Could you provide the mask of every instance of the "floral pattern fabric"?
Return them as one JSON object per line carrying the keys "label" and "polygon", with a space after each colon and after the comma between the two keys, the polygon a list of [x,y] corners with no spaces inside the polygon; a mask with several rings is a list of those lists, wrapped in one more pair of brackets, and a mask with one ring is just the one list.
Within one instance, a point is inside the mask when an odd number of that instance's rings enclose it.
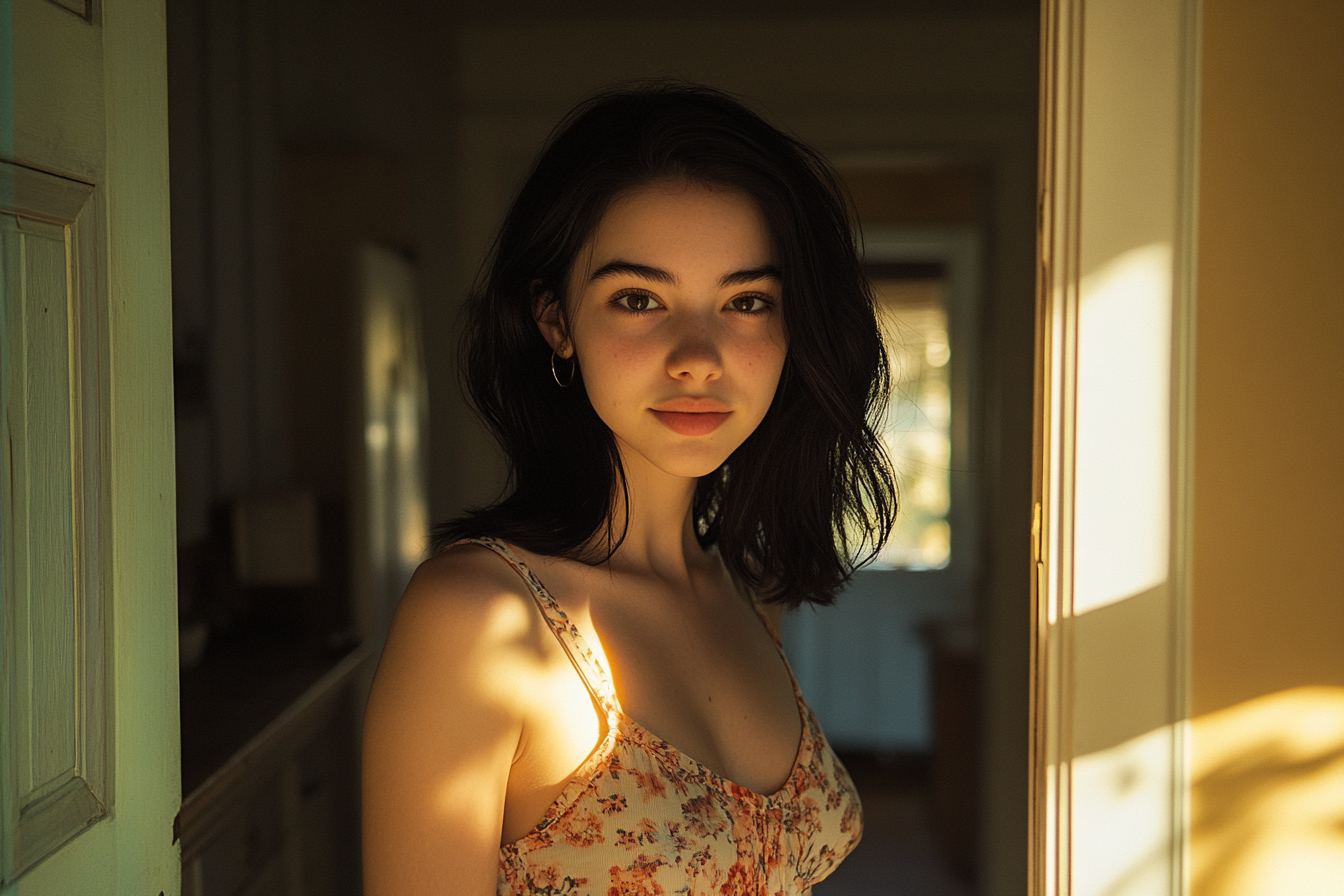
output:
{"label": "floral pattern fabric", "polygon": [[490,538],[473,542],[499,553],[524,578],[549,624],[607,717],[605,739],[582,765],[536,827],[522,839],[501,847],[497,893],[501,896],[792,896],[805,893],[853,850],[863,833],[859,795],[793,682],[804,729],[795,763],[785,784],[774,794],[764,796],[726,780],[639,725],[621,711],[609,673],[541,583],[506,545]]}

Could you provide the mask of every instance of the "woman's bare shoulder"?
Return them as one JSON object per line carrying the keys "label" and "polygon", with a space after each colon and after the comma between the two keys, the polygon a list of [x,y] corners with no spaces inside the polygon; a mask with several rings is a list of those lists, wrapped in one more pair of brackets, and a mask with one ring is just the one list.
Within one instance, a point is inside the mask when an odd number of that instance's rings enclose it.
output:
{"label": "woman's bare shoulder", "polygon": [[481,669],[508,661],[511,651],[501,649],[517,644],[520,634],[533,630],[534,606],[525,583],[503,559],[487,548],[470,544],[451,547],[423,562],[415,572],[396,609],[384,655],[419,666],[430,665],[446,672],[452,667]]}
{"label": "woman's bare shoulder", "polygon": [[481,546],[452,547],[421,564],[399,603],[381,658],[366,711],[364,734],[364,825],[366,882],[370,892],[492,892],[507,784],[527,713],[529,633],[537,628],[527,586],[505,562]]}
{"label": "woman's bare shoulder", "polygon": [[529,668],[528,655],[536,612],[525,585],[507,564],[483,547],[458,546],[445,551],[420,564],[397,607],[380,659],[366,713],[366,746],[375,758],[423,753],[424,762],[450,767],[474,751],[486,750],[507,768],[527,708],[523,696]]}
{"label": "woman's bare shoulder", "polygon": [[421,563],[408,586],[407,595],[422,600],[435,600],[468,605],[489,602],[504,593],[515,594],[526,594],[526,586],[516,571],[496,552],[480,544],[464,543],[448,547]]}
{"label": "woman's bare shoulder", "polygon": [[445,617],[445,622],[456,618],[465,620],[496,612],[504,606],[522,604],[528,597],[528,589],[523,580],[503,558],[488,548],[474,544],[461,544],[444,549],[419,565],[398,604],[397,613],[407,612]]}

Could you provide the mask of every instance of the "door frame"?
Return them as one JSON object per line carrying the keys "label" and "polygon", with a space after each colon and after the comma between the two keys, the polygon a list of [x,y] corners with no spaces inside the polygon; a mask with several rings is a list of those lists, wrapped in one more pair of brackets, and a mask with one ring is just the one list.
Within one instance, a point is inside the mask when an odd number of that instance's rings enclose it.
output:
{"label": "door frame", "polygon": [[[1088,896],[1102,892],[1181,894],[1189,892],[1189,751],[1190,573],[1196,226],[1201,0],[1044,0],[1042,4],[1035,441],[1033,473],[1031,685],[1029,891],[1034,896]],[[1151,810],[1167,829],[1153,856],[1153,871],[1140,882],[1114,883],[1117,889],[1098,889],[1095,855],[1079,849],[1078,836],[1112,807],[1075,788],[1073,774],[1087,757],[1074,745],[1075,717],[1097,693],[1077,671],[1090,661],[1098,662],[1095,637],[1080,643],[1074,610],[1077,446],[1079,401],[1079,319],[1085,294],[1084,244],[1107,216],[1107,201],[1122,212],[1123,174],[1104,172],[1107,146],[1085,138],[1084,119],[1110,114],[1102,85],[1125,78],[1136,57],[1109,53],[1088,25],[1118,16],[1168,51],[1157,72],[1173,108],[1158,130],[1174,149],[1166,196],[1171,253],[1169,386],[1167,579],[1162,593],[1166,648],[1134,659],[1146,682],[1159,681],[1167,704],[1167,724],[1152,732],[1160,758],[1150,766],[1161,803]],[[1093,190],[1085,218],[1083,184]],[[1153,7],[1158,15],[1144,16],[1135,7]],[[1138,104],[1163,102],[1146,96]]]}

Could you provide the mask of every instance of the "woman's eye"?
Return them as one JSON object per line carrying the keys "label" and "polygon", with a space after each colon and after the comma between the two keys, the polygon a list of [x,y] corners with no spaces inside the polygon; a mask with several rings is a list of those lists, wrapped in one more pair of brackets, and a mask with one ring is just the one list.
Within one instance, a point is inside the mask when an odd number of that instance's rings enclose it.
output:
{"label": "woman's eye", "polygon": [[618,296],[614,302],[620,307],[629,311],[640,312],[650,310],[661,306],[657,300],[647,293],[629,293]]}
{"label": "woman's eye", "polygon": [[744,313],[756,313],[764,311],[771,305],[764,297],[753,295],[743,295],[734,298],[730,301],[729,305],[733,310]]}

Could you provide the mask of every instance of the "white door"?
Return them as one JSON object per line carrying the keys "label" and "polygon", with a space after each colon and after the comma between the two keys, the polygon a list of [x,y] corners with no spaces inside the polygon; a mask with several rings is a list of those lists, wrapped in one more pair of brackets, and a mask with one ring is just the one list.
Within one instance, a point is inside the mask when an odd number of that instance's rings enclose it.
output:
{"label": "white door", "polygon": [[178,894],[180,873],[173,819],[180,805],[164,17],[163,0],[0,0],[0,368],[3,372],[0,466],[0,805],[0,894]]}

